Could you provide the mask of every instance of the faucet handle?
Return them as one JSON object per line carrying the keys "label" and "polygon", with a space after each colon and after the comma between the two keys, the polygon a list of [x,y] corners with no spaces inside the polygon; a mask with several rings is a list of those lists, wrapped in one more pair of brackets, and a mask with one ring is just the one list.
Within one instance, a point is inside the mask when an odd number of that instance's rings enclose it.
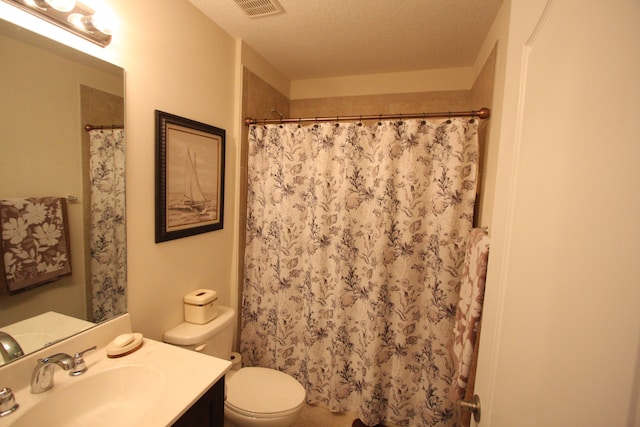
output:
{"label": "faucet handle", "polygon": [[84,350],[80,352],[75,353],[74,358],[74,369],[68,374],[71,376],[77,376],[82,374],[87,371],[87,368],[84,359],[84,354],[89,351],[96,350],[97,346],[92,347]]}
{"label": "faucet handle", "polygon": [[19,405],[15,401],[15,396],[10,388],[4,388],[0,390],[0,417],[5,416],[13,412],[18,409]]}

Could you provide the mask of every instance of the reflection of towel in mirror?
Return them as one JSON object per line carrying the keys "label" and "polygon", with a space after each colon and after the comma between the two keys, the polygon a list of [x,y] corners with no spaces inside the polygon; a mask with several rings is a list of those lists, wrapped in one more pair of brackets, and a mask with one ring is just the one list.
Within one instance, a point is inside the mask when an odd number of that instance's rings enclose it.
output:
{"label": "reflection of towel in mirror", "polygon": [[472,229],[469,235],[466,250],[463,273],[461,281],[457,311],[454,326],[454,336],[450,345],[450,349],[454,364],[455,372],[449,392],[449,397],[453,403],[464,397],[474,355],[474,347],[481,318],[489,249],[489,237],[483,229]]}
{"label": "reflection of towel in mirror", "polygon": [[10,292],[21,291],[56,280],[63,276],[71,274],[70,251],[67,218],[66,199],[53,197],[42,197],[38,198],[0,199],[0,225],[2,230],[1,247],[3,269],[0,275],[0,282],[4,282]]}

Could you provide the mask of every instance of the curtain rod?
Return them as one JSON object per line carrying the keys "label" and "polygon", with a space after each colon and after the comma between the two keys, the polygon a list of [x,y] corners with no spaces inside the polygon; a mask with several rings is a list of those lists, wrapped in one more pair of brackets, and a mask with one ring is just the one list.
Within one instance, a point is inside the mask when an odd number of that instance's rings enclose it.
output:
{"label": "curtain rod", "polygon": [[88,131],[95,130],[110,129],[114,130],[115,129],[124,129],[124,125],[94,125],[88,124],[84,126],[84,130],[88,132]]}
{"label": "curtain rod", "polygon": [[485,107],[478,110],[454,112],[421,113],[399,114],[386,114],[372,115],[344,116],[322,117],[292,118],[268,119],[260,119],[246,118],[244,122],[246,126],[257,124],[273,124],[290,123],[313,122],[328,122],[343,121],[397,119],[424,118],[442,118],[465,117],[477,117],[480,119],[488,119],[490,116],[490,109]]}

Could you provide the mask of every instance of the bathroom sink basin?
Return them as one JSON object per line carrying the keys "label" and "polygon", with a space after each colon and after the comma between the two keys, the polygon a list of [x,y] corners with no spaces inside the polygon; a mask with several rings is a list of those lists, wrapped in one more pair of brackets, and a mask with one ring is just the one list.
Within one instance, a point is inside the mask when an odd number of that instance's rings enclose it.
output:
{"label": "bathroom sink basin", "polygon": [[42,394],[42,399],[19,416],[12,425],[16,427],[29,426],[94,426],[138,426],[143,418],[150,412],[164,387],[165,380],[162,374],[154,369],[138,365],[122,365],[91,375],[75,377],[56,385],[51,391]]}
{"label": "bathroom sink basin", "polygon": [[[147,426],[169,426],[174,424],[220,380],[231,367],[231,362],[184,349],[144,337],[139,348],[118,357],[109,357],[109,345],[118,335],[131,333],[129,317],[125,314],[59,342],[0,367],[0,387],[10,387],[14,395],[14,400],[19,406],[14,412],[0,418],[0,427],[116,426],[120,427]],[[87,371],[80,376],[71,376],[57,365],[54,369],[54,386],[49,390],[38,394],[31,393],[30,384],[34,370],[38,365],[37,360],[60,353],[71,354],[93,346],[98,347],[84,355]]]}

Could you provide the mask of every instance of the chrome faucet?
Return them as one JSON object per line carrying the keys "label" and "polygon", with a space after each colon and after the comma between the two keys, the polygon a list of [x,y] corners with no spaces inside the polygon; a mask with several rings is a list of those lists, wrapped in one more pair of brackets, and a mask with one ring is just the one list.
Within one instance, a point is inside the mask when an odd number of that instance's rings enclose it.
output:
{"label": "chrome faucet", "polygon": [[24,355],[24,353],[22,349],[16,340],[12,336],[7,333],[0,331],[0,356],[6,361],[10,361],[15,359]]}
{"label": "chrome faucet", "polygon": [[84,353],[91,350],[95,350],[96,346],[77,353],[73,357],[65,353],[60,353],[41,359],[37,359],[37,364],[32,374],[31,385],[31,393],[39,394],[47,391],[54,387],[54,370],[56,365],[67,371],[71,371],[69,375],[76,376],[82,374],[87,370],[83,357]]}
{"label": "chrome faucet", "polygon": [[59,353],[46,358],[37,360],[37,365],[33,372],[31,382],[31,393],[36,394],[42,393],[54,387],[53,377],[55,365],[59,366],[66,371],[70,370],[75,366],[74,359],[70,356],[64,353]]}

